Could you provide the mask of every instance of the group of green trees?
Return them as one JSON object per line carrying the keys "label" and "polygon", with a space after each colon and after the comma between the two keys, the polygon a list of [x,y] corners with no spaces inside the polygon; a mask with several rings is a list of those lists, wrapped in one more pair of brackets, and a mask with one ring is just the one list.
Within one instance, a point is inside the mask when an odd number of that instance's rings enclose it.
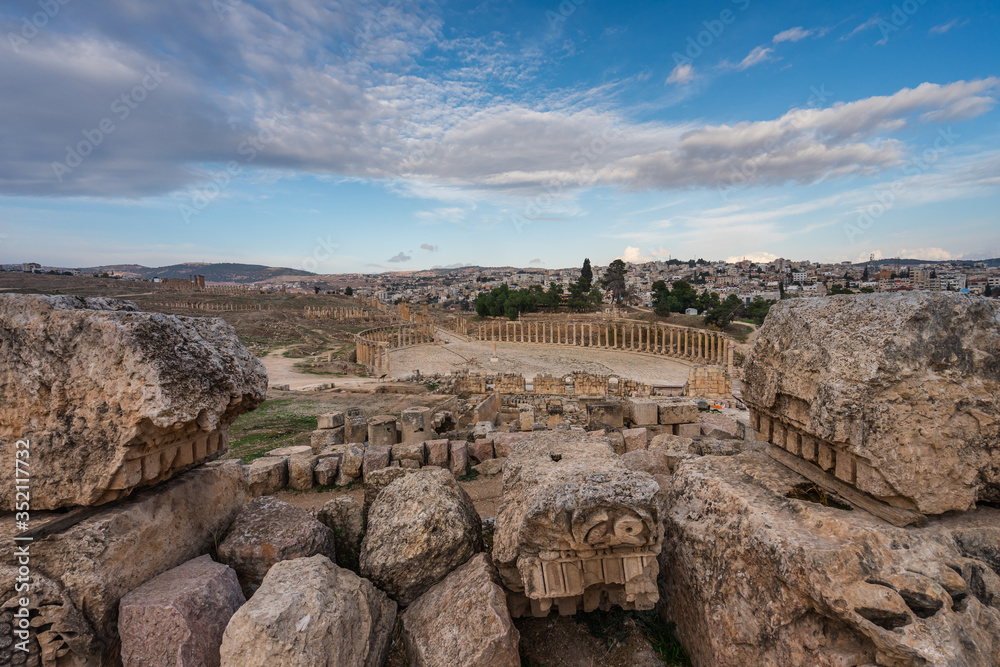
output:
{"label": "group of green trees", "polygon": [[765,300],[758,297],[748,305],[736,295],[731,294],[723,301],[717,293],[705,291],[700,294],[686,281],[675,281],[670,288],[664,281],[660,280],[653,283],[652,290],[654,312],[659,316],[668,317],[672,312],[681,313],[693,307],[705,314],[705,322],[724,330],[734,319],[749,319],[754,321],[758,326],[762,324],[774,300]]}
{"label": "group of green trees", "polygon": [[579,311],[592,309],[600,305],[602,298],[601,291],[593,285],[593,273],[589,259],[585,259],[579,279],[570,284],[568,298],[564,300],[564,290],[562,285],[552,282],[547,289],[540,285],[533,285],[528,288],[513,290],[505,283],[487,293],[481,294],[475,299],[475,310],[480,317],[495,317],[506,316],[510,319],[517,319],[522,312],[534,312],[541,308],[557,308],[566,304],[570,309]]}

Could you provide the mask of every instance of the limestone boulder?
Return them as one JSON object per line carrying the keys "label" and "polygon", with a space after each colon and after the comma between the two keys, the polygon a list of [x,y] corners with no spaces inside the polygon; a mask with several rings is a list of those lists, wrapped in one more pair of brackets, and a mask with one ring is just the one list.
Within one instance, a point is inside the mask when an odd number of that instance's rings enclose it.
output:
{"label": "limestone boulder", "polygon": [[392,448],[388,445],[378,445],[372,444],[364,449],[363,462],[363,472],[365,476],[375,471],[390,466]]}
{"label": "limestone boulder", "polygon": [[424,442],[427,454],[427,465],[441,467],[446,467],[448,463],[449,451],[449,441],[446,439],[436,439]]}
{"label": "limestone boulder", "polygon": [[400,604],[409,604],[454,569],[483,549],[481,521],[471,499],[449,472],[441,469],[422,469],[408,474],[383,488],[369,508],[367,532],[362,543],[360,561],[361,573]]}
{"label": "limestone boulder", "polygon": [[320,554],[332,559],[336,557],[336,541],[333,531],[313,517],[309,512],[269,496],[262,496],[248,502],[233,522],[228,532],[218,548],[218,559],[235,570],[245,594],[249,598],[260,585],[268,570],[277,562]]}
{"label": "limestone boulder", "polygon": [[203,555],[159,575],[129,593],[121,599],[118,623],[123,667],[138,667],[157,664],[212,667],[220,665],[220,648],[224,632],[233,614],[246,601],[235,573],[231,568],[212,561],[208,555]]}
{"label": "limestone boulder", "polygon": [[666,454],[661,450],[635,450],[622,455],[621,459],[624,465],[631,470],[639,471],[648,473],[654,476],[671,474],[671,468]]}
{"label": "limestone boulder", "polygon": [[361,667],[382,667],[388,654],[396,615],[396,604],[367,580],[335,564],[322,554],[279,562],[268,573],[256,594],[236,612],[226,629],[221,648],[221,664],[225,667],[245,667],[251,665],[266,665],[270,667],[338,667],[350,665]]}
{"label": "limestone boulder", "polygon": [[930,514],[969,509],[978,501],[1000,502],[1000,302],[967,294],[916,291],[781,301],[769,315],[745,364],[743,398],[751,410],[751,427],[772,442],[827,469],[845,481],[889,503]]}
{"label": "limestone boulder", "polygon": [[518,650],[519,636],[507,609],[506,598],[495,569],[486,554],[477,554],[413,602],[402,615],[403,636],[410,665],[417,667],[435,667],[439,666],[474,667],[485,665],[500,667],[518,667],[521,663]]}
{"label": "limestone boulder", "polygon": [[538,432],[518,445],[504,465],[502,492],[494,538],[493,558],[506,588],[511,591],[510,605],[513,616],[546,616],[554,604],[562,615],[618,605],[626,609],[652,609],[658,598],[656,583],[657,559],[663,541],[657,501],[658,484],[651,475],[627,469],[620,458],[614,454],[606,437],[571,431]]}
{"label": "limestone boulder", "polygon": [[517,444],[531,435],[531,433],[497,433],[494,439],[494,449],[496,458],[509,457],[513,449]]}
{"label": "limestone boulder", "polygon": [[848,510],[827,494],[827,505],[801,498],[822,499],[821,494],[804,494],[812,485],[758,450],[726,457],[708,456],[682,461],[666,485],[663,503],[666,539],[660,558],[664,611],[696,665],[871,665],[1000,665],[1000,510],[985,507],[932,520],[923,528],[896,528],[860,510]]}
{"label": "limestone boulder", "polygon": [[[77,505],[99,505],[128,495],[133,489],[158,483],[226,450],[228,426],[239,415],[255,408],[264,400],[268,380],[263,365],[238,340],[234,329],[221,319],[184,317],[140,312],[134,303],[111,299],[62,296],[0,294],[0,456],[13,462],[17,440],[30,440],[32,461],[44,462],[44,474],[32,476],[31,506],[34,511]],[[0,509],[14,510],[14,475],[0,476]]]}
{"label": "limestone boulder", "polygon": [[336,478],[339,471],[339,466],[340,456],[321,456],[318,460],[313,471],[315,484],[321,486],[331,486],[335,484]]}
{"label": "limestone boulder", "polygon": [[[250,497],[239,461],[214,462],[181,474],[155,487],[138,490],[128,499],[109,507],[94,508],[76,517],[66,513],[32,512],[32,525],[42,529],[30,544],[32,591],[29,605],[38,627],[48,627],[44,632],[32,632],[29,644],[32,652],[55,660],[57,655],[84,664],[99,664],[117,654],[119,600],[155,576],[212,550]],[[21,595],[14,590],[16,573],[12,565],[0,564],[0,607],[10,608]],[[18,535],[12,514],[0,518],[0,535]],[[63,524],[46,535],[45,526]]]}
{"label": "limestone boulder", "polygon": [[483,438],[472,443],[468,444],[468,454],[470,458],[475,460],[478,464],[490,459],[494,458],[494,450],[493,441],[487,438]]}
{"label": "limestone boulder", "polygon": [[450,455],[450,470],[454,476],[459,477],[465,475],[469,462],[468,447],[468,443],[464,441],[452,441],[449,443]]}
{"label": "limestone boulder", "polygon": [[388,485],[413,471],[400,467],[386,467],[372,472],[364,477],[364,504],[366,508],[371,506],[378,494]]}
{"label": "limestone boulder", "polygon": [[314,471],[318,457],[313,455],[299,455],[288,458],[289,487],[296,490],[305,491],[312,489],[314,482]]}
{"label": "limestone boulder", "polygon": [[265,456],[256,459],[244,467],[250,494],[255,497],[262,495],[270,495],[288,486],[289,475],[288,470],[288,461],[287,457]]}

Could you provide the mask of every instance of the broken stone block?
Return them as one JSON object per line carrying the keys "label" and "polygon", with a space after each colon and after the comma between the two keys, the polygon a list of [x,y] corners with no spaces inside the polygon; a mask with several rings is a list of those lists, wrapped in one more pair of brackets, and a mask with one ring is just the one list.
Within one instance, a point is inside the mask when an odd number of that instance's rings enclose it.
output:
{"label": "broken stone block", "polygon": [[365,450],[363,471],[365,475],[388,466],[391,459],[391,447],[387,445],[369,445]]}
{"label": "broken stone block", "polygon": [[625,429],[621,432],[624,442],[624,447],[626,452],[641,450],[647,449],[647,430],[644,428],[634,428],[632,429]]}
{"label": "broken stone block", "polygon": [[624,412],[622,403],[607,401],[596,402],[588,403],[586,407],[588,422],[592,424],[596,423],[609,425],[621,429],[624,425]]}
{"label": "broken stone block", "polygon": [[319,458],[314,469],[314,480],[316,485],[321,486],[330,486],[335,484],[339,467],[340,456],[326,456]]}
{"label": "broken stone block", "polygon": [[501,473],[506,459],[488,459],[473,467],[478,473],[487,476],[492,476]]}
{"label": "broken stone block", "polygon": [[674,424],[673,426],[674,436],[692,438],[701,436],[701,429],[699,424],[695,423],[682,423],[678,424]]}
{"label": "broken stone block", "polygon": [[[698,418],[699,411],[697,405],[691,401],[675,401],[673,402],[662,402],[658,403],[658,422],[662,425],[671,425],[696,422]],[[694,435],[700,435],[700,428],[698,433]]]}
{"label": "broken stone block", "polygon": [[517,667],[521,665],[518,646],[520,637],[510,618],[503,589],[499,584],[496,571],[485,554],[477,554],[430,589],[408,607],[401,617],[407,655],[411,665],[422,667],[442,665],[490,665],[498,667]]}
{"label": "broken stone block", "polygon": [[[777,446],[807,458],[807,438],[815,438],[819,465],[830,471],[854,469],[854,479],[847,482],[889,504],[930,514],[967,510],[980,501],[1000,503],[1000,402],[996,388],[1000,375],[1000,303],[973,295],[942,292],[917,291],[782,301],[763,326],[745,365],[743,399],[751,410],[750,426]],[[838,467],[841,457],[852,461]]]}
{"label": "broken stone block", "polygon": [[325,448],[331,446],[344,444],[344,428],[341,427],[326,429],[319,429],[312,432],[310,438],[310,444],[312,453],[317,454]]}
{"label": "broken stone block", "polygon": [[641,426],[654,425],[658,423],[658,407],[655,401],[644,399],[631,398],[628,400],[630,416],[632,423],[637,426]]}
{"label": "broken stone block", "polygon": [[369,445],[384,446],[391,446],[397,443],[397,433],[396,418],[391,415],[378,415],[368,419],[368,439]]}
{"label": "broken stone block", "polygon": [[450,470],[455,477],[459,477],[465,475],[468,464],[468,444],[464,441],[451,441],[449,445],[450,449]]}
{"label": "broken stone block", "polygon": [[[334,429],[344,426],[345,422],[345,416],[343,412],[337,411],[327,413],[317,416],[317,425],[319,429]],[[334,444],[342,444],[340,443],[331,443]]]}
{"label": "broken stone block", "polygon": [[360,477],[362,472],[366,448],[360,444],[347,444],[343,450],[336,481],[336,486],[345,486],[350,484],[356,479]]}
{"label": "broken stone block", "polygon": [[351,414],[352,409],[348,409],[348,414],[345,418],[344,433],[344,439],[346,443],[365,443],[368,439],[368,424],[367,419],[360,414],[360,408],[357,415]]}
{"label": "broken stone block", "polygon": [[658,599],[656,579],[662,535],[656,497],[658,485],[650,475],[629,470],[612,451],[606,437],[570,431],[553,431],[533,435],[515,449],[505,466],[501,502],[497,518],[493,555],[505,587],[510,591],[509,602],[513,616],[546,616],[554,605],[561,615],[619,606],[625,609],[652,609]]}
{"label": "broken stone block", "polygon": [[471,459],[474,459],[476,462],[481,463],[494,457],[494,451],[493,442],[489,439],[482,439],[468,445],[468,453]]}
{"label": "broken stone block", "polygon": [[422,440],[421,442],[394,445],[391,449],[391,459],[400,461],[411,460],[416,462],[421,465],[425,459],[424,444]]}
{"label": "broken stone block", "polygon": [[473,438],[476,439],[486,438],[495,433],[495,427],[492,421],[478,421],[473,428]]}
{"label": "broken stone block", "polygon": [[400,467],[413,470],[418,469],[422,466],[418,461],[411,459],[405,459],[400,461],[399,460]]}
{"label": "broken stone block", "polygon": [[439,469],[423,469],[408,474],[383,488],[369,508],[367,532],[362,543],[360,563],[361,573],[400,604],[407,605],[483,548],[481,523],[471,499],[447,471]]}
{"label": "broken stone block", "polygon": [[364,531],[364,515],[362,503],[347,494],[333,498],[324,505],[317,514],[317,519],[333,531],[336,537],[336,564],[357,572],[360,552],[360,545]]}
{"label": "broken stone block", "polygon": [[[0,294],[0,451],[5,461],[14,461],[17,441],[27,439],[31,444],[31,462],[44,466],[44,473],[31,475],[31,511],[82,505],[97,506],[126,496],[135,489],[156,484],[201,462],[213,459],[226,450],[228,427],[238,415],[254,409],[265,399],[267,379],[263,365],[239,341],[232,327],[219,318],[183,317],[139,311],[134,303],[113,299],[64,296]],[[15,475],[0,475],[0,510],[15,510]]]}
{"label": "broken stone block", "polygon": [[243,468],[246,472],[249,491],[252,496],[270,495],[288,486],[288,459],[284,457],[265,456],[256,459]]}
{"label": "broken stone block", "polygon": [[424,442],[427,453],[427,465],[442,467],[446,467],[448,463],[449,445],[447,439],[437,439]]}
{"label": "broken stone block", "polygon": [[312,489],[314,482],[314,470],[318,457],[310,455],[297,455],[289,458],[288,463],[289,487],[296,490],[305,491]]}
{"label": "broken stone block", "polygon": [[494,439],[494,445],[495,456],[498,458],[505,457],[509,457],[513,449],[517,444],[531,435],[530,433],[497,433]]}
{"label": "broken stone block", "polygon": [[231,568],[215,562],[205,554],[156,576],[124,596],[120,602],[118,623],[123,667],[135,667],[157,664],[219,666],[223,634],[233,614],[246,601],[235,573]]}
{"label": "broken stone block", "polygon": [[222,667],[246,667],[250,665],[266,665],[270,667],[313,667],[319,665],[356,665],[360,667],[382,667],[388,655],[396,614],[396,604],[367,580],[350,571],[336,565],[322,554],[278,563],[268,573],[256,595],[237,611],[226,629],[221,649]]}
{"label": "broken stone block", "polygon": [[520,405],[518,414],[519,420],[518,422],[520,431],[531,431],[535,424],[535,413],[533,405]]}
{"label": "broken stone block", "polygon": [[628,452],[621,457],[624,465],[631,470],[649,473],[655,477],[659,475],[670,475],[672,469],[666,454],[661,450],[657,449],[655,450],[635,450]]}
{"label": "broken stone block", "polygon": [[400,422],[401,430],[401,442],[406,444],[417,443],[422,443],[433,436],[433,431],[431,425],[431,410],[427,407],[411,407],[403,410],[401,416]]}
{"label": "broken stone block", "polygon": [[300,445],[296,446],[290,446],[274,449],[266,452],[266,456],[279,457],[287,457],[304,454],[307,455],[312,453],[312,448],[308,445]]}
{"label": "broken stone block", "polygon": [[[815,503],[804,492],[814,485],[757,450],[726,457],[711,456],[684,461],[664,487],[664,531],[670,535],[660,556],[664,619],[676,623],[677,634],[696,665],[740,666],[745,665],[1000,665],[1000,579],[994,571],[1000,555],[1000,510],[988,507],[946,515],[921,527],[898,528],[829,496],[814,495]],[[740,563],[735,567],[720,567],[719,563]]]}
{"label": "broken stone block", "polygon": [[[30,544],[32,591],[29,607],[35,628],[48,627],[44,632],[32,632],[29,641],[29,651],[55,663],[57,654],[69,663],[96,664],[117,659],[117,619],[120,598],[155,576],[211,550],[249,498],[242,469],[238,460],[211,463],[183,473],[155,487],[137,490],[132,496],[113,506],[102,508]],[[13,588],[17,574],[12,561],[0,562],[0,606],[10,610],[21,596]],[[64,513],[32,512],[32,525],[39,526],[68,517]],[[0,517],[0,535],[17,536],[13,513]]]}
{"label": "broken stone block", "polygon": [[262,496],[248,502],[233,522],[218,549],[218,559],[233,568],[236,572],[245,595],[249,598],[260,585],[267,572],[276,562],[320,554],[335,559],[335,538],[333,532],[305,510],[298,508],[269,496]]}

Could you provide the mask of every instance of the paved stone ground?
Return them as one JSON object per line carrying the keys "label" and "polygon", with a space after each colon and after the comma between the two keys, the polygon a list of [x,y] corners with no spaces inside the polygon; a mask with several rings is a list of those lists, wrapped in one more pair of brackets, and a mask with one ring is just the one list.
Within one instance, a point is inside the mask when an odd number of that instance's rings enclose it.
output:
{"label": "paved stone ground", "polygon": [[473,371],[519,373],[530,379],[538,374],[547,373],[556,375],[579,371],[596,374],[616,375],[640,382],[659,385],[682,385],[687,381],[690,363],[659,356],[601,349],[547,344],[511,343],[496,342],[497,362],[490,362],[494,348],[494,342],[467,341],[437,329],[441,345],[421,345],[390,351],[390,376],[398,378],[406,377],[418,369],[422,374],[446,373],[464,369]]}

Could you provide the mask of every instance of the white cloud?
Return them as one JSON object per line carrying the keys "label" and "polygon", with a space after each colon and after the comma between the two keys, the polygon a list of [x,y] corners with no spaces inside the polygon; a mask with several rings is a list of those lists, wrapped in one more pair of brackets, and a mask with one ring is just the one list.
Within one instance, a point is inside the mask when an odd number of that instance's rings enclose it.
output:
{"label": "white cloud", "polygon": [[431,252],[436,252],[439,250],[439,246],[435,245],[427,244],[421,244],[420,248]]}
{"label": "white cloud", "polygon": [[779,258],[778,255],[766,252],[752,252],[737,256],[732,256],[726,259],[726,262],[731,263],[735,263],[746,260],[756,263],[769,263]]}
{"label": "white cloud", "polygon": [[956,18],[943,24],[937,25],[929,29],[929,34],[943,34],[955,27],[961,27],[968,23],[968,19],[959,23],[959,19]]}
{"label": "white cloud", "polygon": [[771,56],[773,49],[762,46],[756,46],[735,68],[741,71],[758,64],[772,60]]}
{"label": "white cloud", "polygon": [[878,15],[871,16],[871,18],[855,27],[851,32],[846,35],[841,37],[841,41],[849,39],[861,32],[877,25],[882,18]]}
{"label": "white cloud", "polygon": [[643,256],[640,252],[639,248],[631,246],[627,246],[622,254],[617,259],[621,259],[627,263],[643,263],[651,260],[647,257]]}
{"label": "white cloud", "polygon": [[671,84],[685,85],[689,83],[695,78],[693,65],[689,63],[682,63],[675,66],[664,83]]}
{"label": "white cloud", "polygon": [[934,247],[929,248],[913,249],[901,249],[897,252],[896,256],[900,258],[906,258],[919,259],[933,261],[942,261],[958,259],[962,256],[951,253],[941,248]]}
{"label": "white cloud", "polygon": [[396,255],[390,258],[386,261],[394,263],[400,263],[410,261],[412,258],[412,256],[408,255],[401,251]]}
{"label": "white cloud", "polygon": [[805,30],[802,26],[799,26],[777,33],[772,40],[775,44],[787,41],[796,42],[801,40],[809,36],[813,33],[813,30]]}
{"label": "white cloud", "polygon": [[543,262],[540,258],[535,258],[529,261],[529,263],[533,265],[540,264],[544,263]]}

